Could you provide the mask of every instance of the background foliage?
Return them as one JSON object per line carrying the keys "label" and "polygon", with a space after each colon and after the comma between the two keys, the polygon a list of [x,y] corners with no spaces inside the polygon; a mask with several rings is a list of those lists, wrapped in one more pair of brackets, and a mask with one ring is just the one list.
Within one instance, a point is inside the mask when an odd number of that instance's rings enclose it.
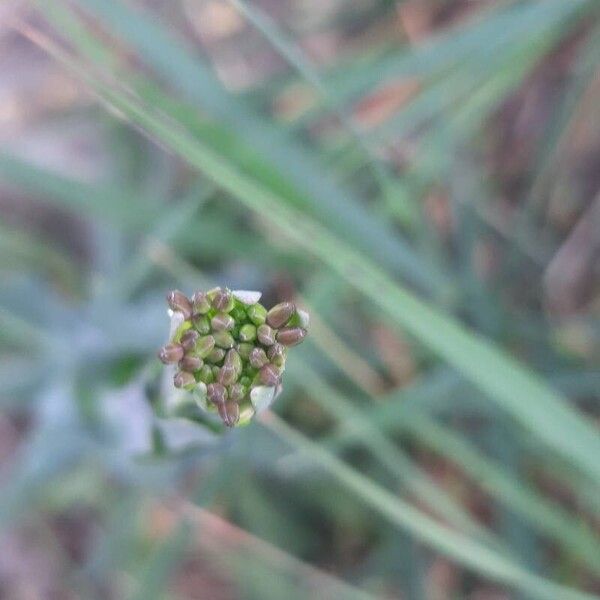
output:
{"label": "background foliage", "polygon": [[[2,461],[0,595],[4,598],[478,598],[593,598],[600,594],[599,276],[600,232],[599,4],[594,0],[458,1],[214,0],[192,1],[59,0],[1,5],[0,116],[0,378]],[[311,336],[290,356],[284,391],[270,415],[225,435],[173,412],[155,353],[167,336],[164,293],[175,286],[189,293],[216,284],[264,291],[267,304],[291,297],[312,313]]]}

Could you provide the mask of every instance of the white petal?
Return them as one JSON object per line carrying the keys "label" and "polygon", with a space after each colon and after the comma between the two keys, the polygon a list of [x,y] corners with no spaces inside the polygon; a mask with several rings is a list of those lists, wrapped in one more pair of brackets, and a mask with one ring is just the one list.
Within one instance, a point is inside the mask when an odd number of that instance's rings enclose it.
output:
{"label": "white petal", "polygon": [[231,293],[239,300],[245,304],[249,305],[256,304],[260,299],[262,295],[262,292],[257,291],[239,290],[235,290]]}
{"label": "white petal", "polygon": [[251,402],[257,414],[268,408],[272,403],[275,397],[276,388],[267,386],[258,386],[253,388],[250,395]]}
{"label": "white petal", "polygon": [[309,325],[310,320],[309,313],[303,310],[299,309],[296,310],[298,316],[299,326],[303,328],[303,329],[307,329]]}
{"label": "white petal", "polygon": [[181,312],[177,311],[173,311],[169,308],[168,313],[170,320],[170,324],[169,339],[172,339],[174,335],[177,330],[185,320],[184,316]]}

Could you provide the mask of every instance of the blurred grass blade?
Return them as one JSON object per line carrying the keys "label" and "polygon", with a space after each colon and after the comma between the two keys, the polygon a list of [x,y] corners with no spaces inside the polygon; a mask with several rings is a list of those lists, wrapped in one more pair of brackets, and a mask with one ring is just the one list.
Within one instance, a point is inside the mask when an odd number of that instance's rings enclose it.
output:
{"label": "blurred grass blade", "polygon": [[[125,42],[136,50],[141,60],[155,71],[192,103],[198,104],[223,123],[259,157],[264,164],[286,175],[288,189],[291,184],[297,193],[280,198],[287,204],[299,205],[327,223],[329,227],[354,245],[363,249],[380,262],[428,292],[445,293],[449,283],[446,277],[426,261],[382,220],[367,210],[349,190],[342,189],[307,149],[294,141],[272,123],[250,110],[225,90],[217,78],[191,51],[184,43],[140,9],[134,10],[115,0],[79,0],[79,4],[121,36]],[[250,175],[268,186],[263,167],[254,169]],[[57,15],[56,8],[43,11],[50,20]]]}
{"label": "blurred grass blade", "polygon": [[290,427],[272,413],[267,413],[261,420],[262,424],[271,430],[293,447],[309,455],[320,468],[326,471],[342,485],[353,492],[398,527],[409,532],[450,558],[496,581],[516,588],[535,598],[553,600],[591,600],[598,597],[560,586],[527,572],[513,562],[482,545],[436,522],[426,515],[379,486]]}
{"label": "blurred grass blade", "polygon": [[277,196],[247,175],[239,172],[228,160],[168,120],[145,108],[137,101],[93,78],[89,70],[84,71],[47,40],[34,35],[36,40],[59,59],[68,64],[93,88],[100,97],[117,108],[129,119],[178,153],[180,157],[205,173],[207,177],[309,252],[317,256],[372,301],[373,306],[384,310],[395,324],[404,328],[460,372],[548,446],[570,460],[600,486],[600,436],[594,426],[568,405],[567,401],[545,383],[543,379],[508,355],[492,342],[467,329],[461,323],[437,310],[392,280],[387,273],[355,249],[347,245],[314,220],[288,206]]}

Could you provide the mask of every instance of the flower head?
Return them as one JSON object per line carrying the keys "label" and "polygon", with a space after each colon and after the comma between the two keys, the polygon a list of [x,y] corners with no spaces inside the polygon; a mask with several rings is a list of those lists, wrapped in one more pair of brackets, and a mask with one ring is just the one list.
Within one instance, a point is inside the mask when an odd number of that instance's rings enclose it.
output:
{"label": "flower head", "polygon": [[198,291],[189,299],[180,291],[170,292],[167,296],[171,319],[170,341],[159,351],[159,358],[167,364],[178,363],[179,369],[174,377],[173,386],[192,392],[199,407],[218,414],[227,427],[247,424],[256,413],[268,408],[281,390],[281,381],[289,348],[302,342],[306,335],[309,320],[308,313],[299,309],[291,302],[283,302],[267,310],[260,302],[260,292],[230,290],[218,287],[206,292]]}

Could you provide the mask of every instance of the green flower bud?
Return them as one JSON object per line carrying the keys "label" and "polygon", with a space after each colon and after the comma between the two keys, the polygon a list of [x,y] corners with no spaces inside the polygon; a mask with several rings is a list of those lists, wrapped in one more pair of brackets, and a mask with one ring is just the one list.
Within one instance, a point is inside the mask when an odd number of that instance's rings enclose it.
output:
{"label": "green flower bud", "polygon": [[210,335],[206,335],[198,340],[194,349],[194,354],[204,359],[209,355],[215,346],[215,341],[214,337]]}
{"label": "green flower bud", "polygon": [[217,379],[221,384],[225,386],[229,386],[236,382],[237,378],[236,368],[232,365],[226,364],[220,369],[219,375]]}
{"label": "green flower bud", "polygon": [[306,330],[298,327],[287,327],[289,328],[284,328],[278,331],[277,336],[277,341],[286,346],[293,346],[298,344],[302,342],[306,335]]}
{"label": "green flower bud", "polygon": [[211,351],[206,357],[206,361],[213,364],[220,363],[224,358],[226,353],[224,349],[218,347],[214,347]]}
{"label": "green flower bud", "polygon": [[265,307],[258,303],[253,305],[248,308],[247,313],[249,318],[257,327],[265,323],[267,316],[267,312]]}
{"label": "green flower bud", "polygon": [[258,327],[257,332],[258,339],[264,346],[269,346],[275,343],[275,332],[268,324],[264,324]]}
{"label": "green flower bud", "polygon": [[196,356],[191,355],[187,355],[179,362],[179,366],[181,370],[193,373],[199,370],[203,365],[203,360]]}
{"label": "green flower bud", "polygon": [[222,348],[228,349],[234,346],[235,341],[231,333],[225,330],[215,331],[213,335],[216,345]]}
{"label": "green flower bud", "polygon": [[198,376],[199,380],[207,384],[214,382],[215,379],[212,370],[211,366],[205,363],[201,368]]}
{"label": "green flower bud", "polygon": [[240,417],[240,406],[235,402],[229,401],[217,405],[219,414],[224,423],[227,427],[231,427],[235,426],[238,422]]}
{"label": "green flower bud", "polygon": [[249,361],[252,367],[259,369],[269,362],[267,355],[262,348],[257,347],[252,350],[249,357]]}
{"label": "green flower bud", "polygon": [[271,364],[267,364],[262,367],[259,372],[259,378],[262,383],[267,386],[272,387],[276,386],[280,380],[280,375],[279,370],[275,366]]}
{"label": "green flower bud", "polygon": [[192,297],[192,306],[194,314],[202,315],[207,313],[210,309],[210,303],[205,293],[198,290]]}
{"label": "green flower bud", "polygon": [[177,311],[183,314],[186,321],[191,317],[192,313],[192,305],[189,299],[181,292],[177,290],[173,290],[167,294],[167,302],[169,306],[173,311]]}
{"label": "green flower bud", "polygon": [[253,406],[250,400],[246,399],[240,403],[240,414],[238,424],[240,426],[248,424],[254,415],[255,411]]}
{"label": "green flower bud", "polygon": [[267,354],[269,361],[278,367],[282,367],[285,362],[287,354],[286,348],[280,343],[275,343],[268,349]]}
{"label": "green flower bud", "polygon": [[193,323],[195,328],[201,335],[208,335],[211,331],[211,325],[208,316],[204,315],[194,315],[193,319]]}
{"label": "green flower bud", "polygon": [[235,383],[229,387],[229,397],[231,400],[239,403],[243,400],[247,393],[247,387],[239,383]]}
{"label": "green flower bud", "polygon": [[185,331],[181,337],[180,342],[181,345],[186,352],[192,350],[195,346],[196,343],[199,337],[199,333],[192,329],[188,329],[190,330]]}
{"label": "green flower bud", "polygon": [[220,367],[216,365],[212,365],[211,369],[213,376],[213,380],[216,381],[218,380],[219,372],[220,374]]}
{"label": "green flower bud", "polygon": [[234,307],[234,308],[231,312],[231,316],[238,322],[242,322],[246,320],[246,312],[240,305]]}
{"label": "green flower bud", "polygon": [[240,341],[245,342],[251,342],[255,340],[257,331],[255,326],[251,324],[246,324],[241,327],[239,334]]}
{"label": "green flower bud", "polygon": [[242,385],[246,388],[247,388],[251,385],[252,381],[250,377],[246,376],[242,376],[239,380],[239,384]]}
{"label": "green flower bud", "polygon": [[235,346],[240,356],[243,360],[248,360],[251,352],[254,348],[253,344],[247,343],[239,343]]}
{"label": "green flower bud", "polygon": [[283,302],[276,305],[269,310],[267,314],[266,320],[269,325],[274,328],[277,329],[285,325],[295,312],[295,305],[291,302]]}
{"label": "green flower bud", "polygon": [[230,315],[226,313],[217,313],[211,320],[211,326],[214,331],[228,330],[232,330],[235,326],[235,322],[234,318]]}
{"label": "green flower bud", "polygon": [[225,387],[219,383],[211,383],[207,385],[207,399],[214,404],[219,405],[224,403],[227,399],[227,391]]}
{"label": "green flower bud", "polygon": [[233,296],[229,290],[224,290],[220,289],[220,290],[216,292],[212,301],[212,305],[217,311],[222,312],[229,313],[234,307],[235,302]]}
{"label": "green flower bud", "polygon": [[170,343],[163,346],[160,350],[158,354],[158,358],[165,364],[170,364],[178,362],[182,359],[184,355],[184,351],[183,347],[179,344]]}
{"label": "green flower bud", "polygon": [[194,375],[188,372],[184,371],[180,371],[175,374],[173,381],[175,387],[180,388],[184,388],[190,390],[196,385],[196,381]]}

